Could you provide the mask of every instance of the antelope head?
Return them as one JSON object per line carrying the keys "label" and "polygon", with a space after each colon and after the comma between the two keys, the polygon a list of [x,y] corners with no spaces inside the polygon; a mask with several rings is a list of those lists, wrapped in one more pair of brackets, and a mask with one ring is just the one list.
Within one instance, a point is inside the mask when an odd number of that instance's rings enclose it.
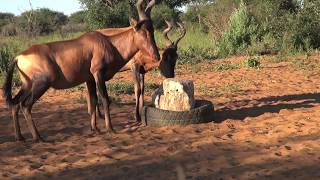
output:
{"label": "antelope head", "polygon": [[147,5],[144,11],[142,7],[143,0],[138,0],[136,4],[137,9],[139,17],[139,21],[137,22],[136,20],[132,19],[131,18],[130,23],[134,30],[134,43],[138,48],[142,54],[151,57],[156,61],[160,61],[160,57],[157,46],[156,45],[154,37],[154,30],[153,25],[150,14],[151,14],[151,11],[154,6],[156,2],[156,0],[151,0]]}
{"label": "antelope head", "polygon": [[168,36],[168,32],[171,31],[171,30],[173,26],[171,22],[166,21],[168,27],[164,30],[163,34],[166,41],[166,46],[163,50],[161,54],[162,55],[161,60],[159,67],[161,73],[164,77],[169,78],[173,78],[175,75],[175,71],[174,73],[177,58],[178,58],[177,52],[178,44],[183,37],[185,36],[186,32],[186,30],[182,23],[177,22],[177,25],[182,29],[182,33],[181,34],[175,42],[171,41]]}

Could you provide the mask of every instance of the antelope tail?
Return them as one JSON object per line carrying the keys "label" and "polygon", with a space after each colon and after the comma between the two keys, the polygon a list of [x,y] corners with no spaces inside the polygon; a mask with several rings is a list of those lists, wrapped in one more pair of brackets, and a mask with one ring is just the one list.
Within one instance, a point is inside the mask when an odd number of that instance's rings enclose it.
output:
{"label": "antelope tail", "polygon": [[3,85],[3,95],[5,99],[7,105],[10,107],[15,104],[14,99],[12,97],[12,81],[13,77],[14,69],[17,63],[17,61],[15,58],[10,65],[8,69],[5,81]]}

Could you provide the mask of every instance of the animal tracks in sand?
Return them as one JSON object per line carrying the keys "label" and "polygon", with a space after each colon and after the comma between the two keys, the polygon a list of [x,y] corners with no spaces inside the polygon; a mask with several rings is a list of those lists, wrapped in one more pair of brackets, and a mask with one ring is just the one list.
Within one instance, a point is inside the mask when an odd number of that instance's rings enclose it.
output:
{"label": "animal tracks in sand", "polygon": [[[239,93],[235,91],[217,96],[206,94],[196,93],[197,98],[203,98],[214,102],[216,111],[216,123],[156,128],[152,128],[134,124],[132,113],[134,109],[134,97],[130,95],[117,95],[121,100],[120,105],[111,106],[111,118],[118,133],[114,135],[105,134],[104,120],[98,119],[98,127],[104,132],[100,135],[90,134],[90,123],[85,104],[78,101],[69,101],[75,99],[85,92],[74,92],[54,91],[50,90],[34,108],[34,117],[44,138],[54,142],[34,144],[29,141],[25,143],[14,143],[12,124],[9,111],[5,110],[4,104],[0,102],[0,178],[60,179],[85,178],[89,177],[93,179],[175,179],[179,176],[191,179],[320,179],[319,165],[320,157],[320,98],[319,89],[320,79],[319,75],[305,77],[302,71],[291,67],[282,61],[281,65],[273,64],[271,69],[264,66],[259,69],[240,69],[218,72],[198,72],[197,74],[178,72],[182,79],[190,79],[194,81],[196,90],[200,83],[205,82],[212,91],[227,84],[238,82]],[[131,81],[131,73],[123,73],[115,76],[113,81],[121,80]],[[29,132],[22,116],[20,116],[22,132],[26,139],[30,138]],[[146,74],[146,81],[161,83],[162,79],[153,74]],[[238,61],[237,57],[225,61]],[[150,97],[146,96],[146,101],[150,102]],[[215,77],[206,79],[205,77]]]}

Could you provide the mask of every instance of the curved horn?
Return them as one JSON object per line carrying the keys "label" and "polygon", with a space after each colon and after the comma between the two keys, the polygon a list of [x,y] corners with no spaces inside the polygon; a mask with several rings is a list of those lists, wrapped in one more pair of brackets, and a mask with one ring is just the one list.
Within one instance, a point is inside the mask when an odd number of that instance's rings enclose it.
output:
{"label": "curved horn", "polygon": [[169,39],[168,35],[168,31],[169,32],[172,30],[173,26],[171,23],[166,20],[165,21],[167,25],[167,28],[163,31],[163,35],[166,41],[166,46],[169,46],[173,44],[173,42]]}
{"label": "curved horn", "polygon": [[147,17],[151,19],[151,11],[155,4],[156,4],[156,0],[151,0],[148,4],[145,10],[145,13]]}
{"label": "curved horn", "polygon": [[138,11],[139,18],[140,22],[142,20],[148,19],[147,14],[146,16],[144,9],[143,11],[142,6],[143,0],[138,0],[136,4],[137,11]]}
{"label": "curved horn", "polygon": [[177,46],[179,42],[186,34],[186,30],[183,24],[178,22],[177,21],[178,26],[182,29],[182,33],[180,37],[176,40],[174,44],[176,45],[174,46]]}

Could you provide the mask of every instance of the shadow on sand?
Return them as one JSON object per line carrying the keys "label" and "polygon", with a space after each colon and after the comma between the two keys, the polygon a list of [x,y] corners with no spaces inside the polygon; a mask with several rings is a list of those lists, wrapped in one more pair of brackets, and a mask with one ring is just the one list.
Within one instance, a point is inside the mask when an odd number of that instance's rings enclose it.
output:
{"label": "shadow on sand", "polygon": [[[234,108],[225,107],[221,109],[216,110],[215,117],[214,116],[215,122],[219,123],[224,121],[228,119],[237,120],[243,120],[248,117],[257,117],[265,113],[279,113],[279,111],[285,109],[290,110],[302,108],[310,108],[320,104],[320,94],[316,93],[309,93],[307,94],[300,94],[280,96],[265,97],[265,98],[249,100],[233,101],[227,104],[233,104]],[[251,107],[245,107],[249,105]]]}

